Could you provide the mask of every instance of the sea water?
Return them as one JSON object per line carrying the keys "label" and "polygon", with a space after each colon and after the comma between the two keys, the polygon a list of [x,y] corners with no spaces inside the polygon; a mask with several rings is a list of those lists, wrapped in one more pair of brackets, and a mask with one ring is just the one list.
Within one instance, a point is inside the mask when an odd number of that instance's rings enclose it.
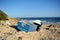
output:
{"label": "sea water", "polygon": [[56,24],[60,24],[60,17],[26,17],[24,18],[20,18],[18,19],[27,20],[41,20],[43,24],[44,23],[51,23],[52,25],[52,23]]}

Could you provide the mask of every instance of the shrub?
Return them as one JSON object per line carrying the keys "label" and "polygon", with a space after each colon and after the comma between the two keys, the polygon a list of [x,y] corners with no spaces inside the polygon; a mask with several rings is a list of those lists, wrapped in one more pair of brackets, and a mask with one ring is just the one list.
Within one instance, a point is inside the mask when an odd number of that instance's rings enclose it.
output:
{"label": "shrub", "polygon": [[6,14],[1,10],[0,11],[0,20],[8,20],[8,15]]}

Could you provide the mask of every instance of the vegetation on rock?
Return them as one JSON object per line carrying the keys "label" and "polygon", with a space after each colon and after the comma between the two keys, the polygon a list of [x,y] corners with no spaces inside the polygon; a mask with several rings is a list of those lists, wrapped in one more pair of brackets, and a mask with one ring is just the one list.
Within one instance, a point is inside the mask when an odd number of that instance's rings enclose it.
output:
{"label": "vegetation on rock", "polygon": [[1,10],[0,11],[0,20],[8,20],[8,15],[6,14]]}

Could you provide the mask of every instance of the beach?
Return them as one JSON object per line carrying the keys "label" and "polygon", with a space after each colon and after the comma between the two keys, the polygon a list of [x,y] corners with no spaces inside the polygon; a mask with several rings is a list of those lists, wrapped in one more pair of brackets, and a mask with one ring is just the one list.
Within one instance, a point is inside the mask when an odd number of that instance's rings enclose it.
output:
{"label": "beach", "polygon": [[[25,33],[27,32],[22,31],[18,31],[15,29],[6,24],[5,21],[0,21],[0,40],[60,40],[60,24],[43,24],[42,27],[40,27],[39,31],[29,32]],[[13,18],[12,18],[8,20],[10,21],[9,22],[13,25],[17,25],[18,20]]]}

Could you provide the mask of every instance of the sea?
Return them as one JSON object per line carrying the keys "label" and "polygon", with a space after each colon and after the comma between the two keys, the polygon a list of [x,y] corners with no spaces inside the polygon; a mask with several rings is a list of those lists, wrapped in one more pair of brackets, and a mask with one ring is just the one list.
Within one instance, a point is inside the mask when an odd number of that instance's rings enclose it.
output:
{"label": "sea", "polygon": [[21,17],[23,18],[19,18],[17,19],[24,20],[41,20],[43,22],[41,23],[45,23],[56,24],[60,24],[60,17],[24,17],[26,18]]}

